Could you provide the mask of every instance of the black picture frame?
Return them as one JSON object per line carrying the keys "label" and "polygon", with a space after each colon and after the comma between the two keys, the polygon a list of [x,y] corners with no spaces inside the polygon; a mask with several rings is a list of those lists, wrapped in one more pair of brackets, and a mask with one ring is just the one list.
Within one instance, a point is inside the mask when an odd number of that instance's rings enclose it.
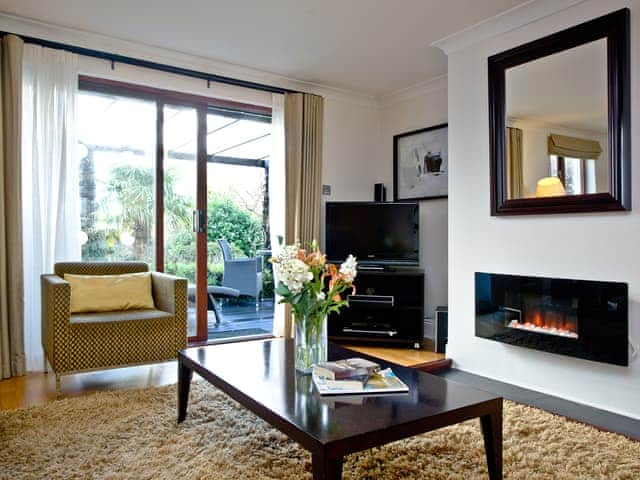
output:
{"label": "black picture frame", "polygon": [[[393,179],[394,201],[425,200],[448,198],[448,123],[443,123],[429,127],[398,134],[393,137]],[[408,194],[409,189],[406,184],[411,182],[406,179],[410,161],[416,164],[410,166],[416,168],[415,195]]]}
{"label": "black picture frame", "polygon": [[[630,71],[630,10],[625,8],[489,57],[488,66],[491,208],[491,216],[571,213],[631,210],[631,186]],[[601,193],[535,198],[507,199],[506,146],[506,106],[505,73],[507,69],[550,55],[583,45],[601,39],[607,40],[608,121],[609,143],[609,193]]]}

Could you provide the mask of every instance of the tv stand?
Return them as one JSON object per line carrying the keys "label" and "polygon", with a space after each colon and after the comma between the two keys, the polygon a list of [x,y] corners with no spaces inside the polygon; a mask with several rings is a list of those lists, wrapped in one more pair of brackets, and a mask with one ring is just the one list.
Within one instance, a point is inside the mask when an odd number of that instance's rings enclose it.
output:
{"label": "tv stand", "polygon": [[420,269],[404,267],[372,270],[360,268],[355,282],[357,294],[348,296],[349,307],[341,310],[340,314],[331,314],[328,321],[328,332],[330,340],[395,345],[401,345],[421,349],[424,341],[424,272]]}

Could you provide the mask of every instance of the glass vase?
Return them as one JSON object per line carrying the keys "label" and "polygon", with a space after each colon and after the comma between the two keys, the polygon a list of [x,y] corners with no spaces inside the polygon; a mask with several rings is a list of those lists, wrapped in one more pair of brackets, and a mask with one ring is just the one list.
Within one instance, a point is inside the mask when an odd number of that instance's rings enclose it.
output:
{"label": "glass vase", "polygon": [[299,317],[294,314],[295,330],[295,366],[296,370],[304,374],[310,374],[314,364],[327,361],[327,317],[324,315],[302,315]]}

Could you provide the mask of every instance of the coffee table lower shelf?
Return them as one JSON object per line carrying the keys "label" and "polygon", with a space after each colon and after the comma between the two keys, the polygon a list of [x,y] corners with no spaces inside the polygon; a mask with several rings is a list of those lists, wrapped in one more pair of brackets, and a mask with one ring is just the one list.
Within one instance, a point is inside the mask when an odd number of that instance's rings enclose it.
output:
{"label": "coffee table lower shelf", "polygon": [[[191,380],[195,372],[245,407],[311,452],[313,480],[337,480],[342,478],[343,456],[475,418],[479,418],[484,439],[489,478],[493,480],[502,479],[502,398],[413,369],[392,365],[394,371],[410,388],[409,394],[362,397],[362,404],[339,408],[329,408],[327,397],[320,397],[314,389],[310,377],[296,373],[293,368],[293,340],[274,339],[261,342],[250,342],[189,348],[178,353],[178,423],[185,421]],[[333,360],[353,356],[353,352],[334,344],[329,344],[329,358]],[[261,364],[247,366],[248,361],[254,362],[262,358]]]}

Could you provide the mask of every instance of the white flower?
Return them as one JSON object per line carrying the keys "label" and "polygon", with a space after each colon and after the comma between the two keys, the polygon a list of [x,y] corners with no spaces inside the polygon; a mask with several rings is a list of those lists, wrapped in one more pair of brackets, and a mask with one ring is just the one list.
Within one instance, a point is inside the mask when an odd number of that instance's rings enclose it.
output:
{"label": "white flower", "polygon": [[303,289],[304,285],[313,279],[313,275],[310,270],[309,266],[302,261],[294,256],[289,255],[286,249],[277,258],[278,262],[274,264],[276,267],[278,278],[293,294],[299,293]]}
{"label": "white flower", "polygon": [[349,283],[353,282],[357,275],[357,263],[356,259],[353,255],[349,255],[345,261],[341,265],[339,271],[345,281]]}
{"label": "white flower", "polygon": [[318,301],[324,301],[326,297],[325,293],[323,291],[319,291],[321,292],[318,292],[316,297]]}

